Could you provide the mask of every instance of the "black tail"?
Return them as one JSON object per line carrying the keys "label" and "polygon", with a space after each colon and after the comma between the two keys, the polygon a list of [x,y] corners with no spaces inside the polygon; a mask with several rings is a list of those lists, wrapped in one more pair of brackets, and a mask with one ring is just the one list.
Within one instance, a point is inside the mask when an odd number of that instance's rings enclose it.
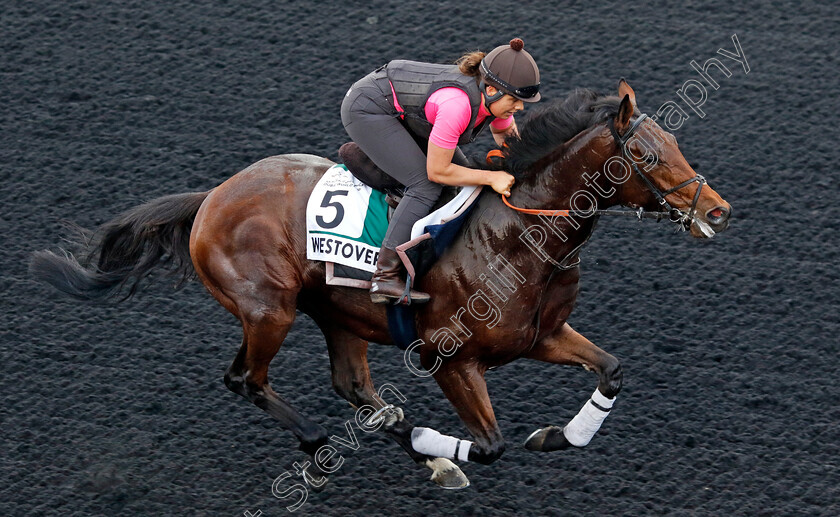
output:
{"label": "black tail", "polygon": [[83,237],[78,254],[82,262],[70,251],[61,250],[61,254],[45,251],[34,252],[28,268],[33,276],[76,298],[86,300],[98,300],[110,298],[128,285],[128,292],[124,299],[130,298],[136,291],[139,282],[155,268],[166,267],[172,274],[182,276],[179,285],[195,274],[189,252],[189,239],[195,215],[210,191],[164,196],[128,210],[92,232],[79,228]]}

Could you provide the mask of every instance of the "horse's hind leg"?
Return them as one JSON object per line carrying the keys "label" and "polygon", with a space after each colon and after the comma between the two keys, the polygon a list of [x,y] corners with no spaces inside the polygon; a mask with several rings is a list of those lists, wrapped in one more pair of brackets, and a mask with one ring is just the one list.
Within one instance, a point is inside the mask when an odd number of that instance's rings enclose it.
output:
{"label": "horse's hind leg", "polygon": [[[386,384],[381,386],[378,394],[374,389],[366,356],[368,342],[346,331],[322,326],[328,346],[331,364],[333,386],[336,392],[357,408],[368,406],[377,409],[387,406],[386,393],[399,399],[404,400],[396,387]],[[405,418],[399,407],[386,417],[383,430],[405,450],[417,464],[430,468],[433,472],[431,480],[444,488],[463,488],[469,485],[469,481],[457,465],[445,458],[436,458],[416,452],[411,445],[411,431],[414,427]]]}
{"label": "horse's hind leg", "polygon": [[[300,441],[300,449],[313,457],[320,446],[327,444],[327,432],[323,427],[305,417],[272,389],[268,381],[268,369],[270,361],[275,356],[293,323],[295,316],[295,301],[296,293],[288,292],[276,299],[276,305],[270,308],[262,306],[243,311],[240,306],[240,317],[243,327],[244,335],[242,345],[236,357],[224,376],[225,383],[232,391],[241,395],[269,414],[285,428],[291,430]],[[311,464],[306,470],[309,475],[307,481],[315,487],[320,487],[326,480],[322,472]]]}
{"label": "horse's hind leg", "polygon": [[579,413],[563,428],[552,426],[537,430],[529,436],[525,443],[526,448],[537,451],[552,451],[566,448],[570,446],[582,447],[588,444],[609,413],[615,399],[622,386],[622,373],[619,361],[613,356],[605,352],[569,326],[565,324],[553,334],[537,342],[525,357],[556,364],[584,366],[587,370],[594,370],[599,377],[598,387]]}

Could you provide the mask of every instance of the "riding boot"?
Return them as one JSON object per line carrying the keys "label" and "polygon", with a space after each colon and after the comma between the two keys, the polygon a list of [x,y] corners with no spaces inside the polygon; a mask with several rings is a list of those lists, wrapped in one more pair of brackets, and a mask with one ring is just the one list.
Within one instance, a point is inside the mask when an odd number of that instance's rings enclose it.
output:
{"label": "riding boot", "polygon": [[[372,302],[377,304],[398,303],[404,298],[406,283],[402,274],[402,263],[396,251],[383,246],[379,253],[376,270],[371,280],[371,286],[370,293]],[[410,289],[410,298],[412,303],[424,303],[429,301],[430,296],[426,293]]]}

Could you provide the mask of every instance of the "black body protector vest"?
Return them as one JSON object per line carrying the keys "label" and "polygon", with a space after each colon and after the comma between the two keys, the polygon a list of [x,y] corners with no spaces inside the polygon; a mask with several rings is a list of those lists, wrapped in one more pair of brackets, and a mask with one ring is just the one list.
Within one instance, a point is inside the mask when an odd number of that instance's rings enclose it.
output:
{"label": "black body protector vest", "polygon": [[463,75],[457,65],[442,65],[403,60],[393,60],[386,65],[387,76],[393,86],[398,102],[404,111],[402,120],[407,129],[416,136],[428,140],[433,126],[426,118],[424,107],[430,95],[441,88],[456,87],[466,92],[469,97],[471,112],[471,117],[467,129],[459,136],[458,145],[463,145],[472,142],[494,117],[489,115],[478,127],[474,127],[481,106],[481,93],[474,77]]}

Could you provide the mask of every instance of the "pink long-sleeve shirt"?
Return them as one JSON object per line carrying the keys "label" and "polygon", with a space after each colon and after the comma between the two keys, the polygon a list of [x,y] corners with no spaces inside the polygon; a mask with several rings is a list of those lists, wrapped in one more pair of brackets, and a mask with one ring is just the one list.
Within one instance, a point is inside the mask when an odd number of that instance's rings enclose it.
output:
{"label": "pink long-sleeve shirt", "polygon": [[[467,130],[471,116],[471,111],[468,93],[456,87],[445,87],[436,91],[428,98],[424,108],[426,118],[433,126],[428,140],[443,149],[455,149],[460,136]],[[489,124],[493,129],[502,130],[509,128],[514,120],[512,116],[505,119],[495,119]],[[490,114],[482,102],[474,127],[480,125]],[[394,106],[399,111],[403,111],[396,98],[394,93]]]}

